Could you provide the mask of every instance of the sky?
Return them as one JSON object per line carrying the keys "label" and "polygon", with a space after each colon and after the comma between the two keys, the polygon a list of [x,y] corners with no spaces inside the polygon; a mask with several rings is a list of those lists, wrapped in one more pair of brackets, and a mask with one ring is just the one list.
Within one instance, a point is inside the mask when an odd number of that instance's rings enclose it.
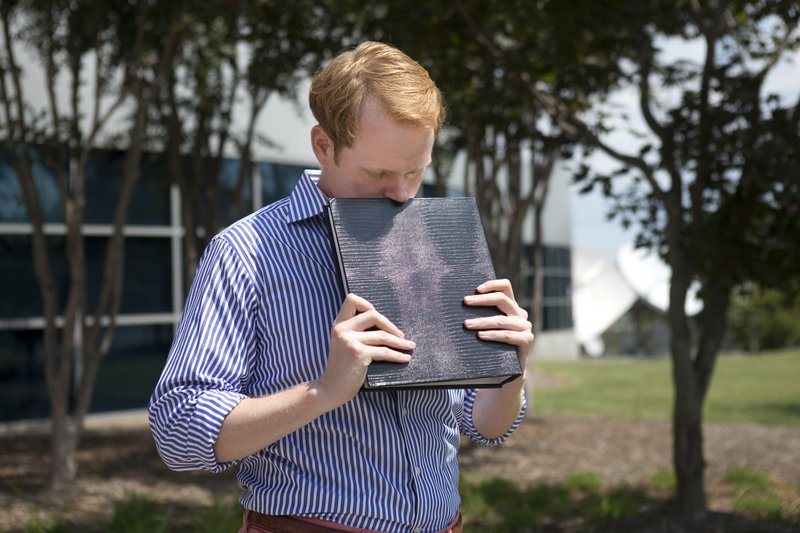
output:
{"label": "sky", "polygon": [[[615,263],[619,248],[635,239],[635,230],[624,230],[618,220],[609,221],[606,216],[610,202],[597,191],[584,195],[578,194],[578,187],[570,187],[570,221],[573,246],[585,248]],[[314,161],[308,142],[308,132],[314,121],[302,98],[299,107],[276,102],[263,111],[259,123],[259,130],[278,142],[280,149],[268,151],[262,155],[289,162]],[[793,61],[780,63],[767,80],[767,86],[795,101],[800,87],[800,52],[794,55]],[[695,60],[702,55],[703,49],[701,43],[674,40],[663,43],[665,58],[691,58]],[[627,110],[635,127],[644,129],[643,122],[635,108],[637,93],[628,89],[613,95],[607,100],[619,110]],[[631,144],[639,141],[625,132],[625,127],[618,127],[607,140],[617,148],[630,149]],[[606,169],[615,164],[608,157],[598,156],[591,161],[593,166]],[[298,94],[304,94],[308,91],[304,86]]]}
{"label": "sky", "polygon": [[577,188],[573,187],[570,194],[571,228],[573,246],[591,250],[614,264],[618,250],[623,244],[634,241],[635,231],[623,229],[621,223],[617,221],[607,221],[606,216],[608,209],[608,200],[599,193],[594,192],[582,195],[577,192]]}
{"label": "sky", "polygon": [[[258,131],[278,144],[278,148],[256,148],[256,157],[301,164],[315,161],[309,146],[309,130],[314,123],[305,103],[305,99],[301,97],[299,105],[288,104],[280,99],[273,99],[262,112],[258,124]],[[573,245],[589,249],[613,262],[620,246],[633,240],[635,236],[635,230],[624,230],[618,221],[608,221],[606,215],[610,203],[598,192],[580,195],[575,187],[570,187],[571,232]],[[796,102],[800,85],[800,52],[796,52],[790,61],[782,61],[767,79],[767,87]],[[704,53],[702,42],[674,39],[661,42],[665,59],[690,58],[696,62]],[[628,90],[619,92],[606,100],[621,110],[628,110],[634,125],[644,130],[643,122],[635,108],[636,92]],[[614,130],[608,140],[616,148],[636,152],[635,143],[642,142],[624,132],[624,126]],[[43,73],[31,69],[26,80],[26,90],[41,92]],[[598,157],[593,160],[593,166],[606,169],[613,164],[609,158]],[[43,92],[34,101],[47,102]],[[307,87],[300,87],[298,94],[307,94]],[[666,93],[658,95],[669,102],[670,95]],[[234,121],[245,121],[245,113],[240,117],[235,117]],[[63,91],[65,98],[68,91]]]}
{"label": "sky", "polygon": [[[314,121],[302,96],[299,104],[293,105],[279,98],[273,98],[258,118],[258,131],[279,145],[274,148],[256,148],[256,156],[284,162],[302,164],[315,161],[309,145],[309,131]],[[618,221],[608,221],[606,215],[610,202],[597,191],[581,196],[577,191],[577,187],[570,187],[571,234],[573,245],[589,249],[614,263],[620,246],[634,240],[635,230],[624,230]],[[766,82],[769,88],[796,101],[800,87],[800,52],[794,54],[791,62],[785,61],[778,65]],[[704,54],[702,43],[675,39],[663,42],[663,53],[667,59],[690,58],[696,61]],[[637,94],[629,89],[613,95],[604,102],[614,104],[618,110],[628,110],[634,125],[644,130],[643,122],[635,108]],[[636,152],[635,143],[642,142],[625,133],[625,127],[618,127],[611,134],[608,140],[615,148]],[[25,86],[32,90],[39,90],[43,84],[38,79],[43,73],[31,72]],[[591,164],[595,167],[607,169],[613,163],[608,157],[596,157]],[[298,94],[307,94],[307,87],[300,87]],[[243,114],[234,121],[244,121],[247,114]],[[46,102],[43,93],[35,101]],[[669,93],[659,96],[669,101]]]}

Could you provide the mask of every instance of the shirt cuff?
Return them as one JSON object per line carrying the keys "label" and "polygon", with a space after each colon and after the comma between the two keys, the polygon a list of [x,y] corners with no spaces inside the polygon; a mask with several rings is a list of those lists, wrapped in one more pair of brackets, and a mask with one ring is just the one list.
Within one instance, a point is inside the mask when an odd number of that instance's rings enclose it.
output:
{"label": "shirt cuff", "polygon": [[216,473],[221,472],[235,464],[235,462],[219,463],[214,452],[214,448],[224,419],[246,396],[235,392],[215,390],[196,391],[196,396],[190,400],[185,401],[179,410],[165,413],[155,406],[151,406],[150,419],[159,453],[164,461],[170,469],[180,471],[203,469]]}
{"label": "shirt cuff", "polygon": [[216,458],[214,447],[219,436],[222,424],[225,418],[246,396],[241,394],[215,390],[210,390],[205,392],[199,397],[190,423],[187,444],[187,451],[190,457],[196,457],[203,468],[215,473],[220,472],[235,464],[235,462],[219,463]]}
{"label": "shirt cuff", "polygon": [[524,417],[527,407],[527,403],[524,386],[521,391],[521,405],[520,410],[515,420],[506,432],[502,435],[493,439],[489,439],[483,436],[475,427],[473,417],[474,402],[477,396],[477,389],[468,390],[464,402],[464,419],[463,430],[464,434],[474,442],[481,445],[491,447],[495,447],[506,441],[520,425]]}

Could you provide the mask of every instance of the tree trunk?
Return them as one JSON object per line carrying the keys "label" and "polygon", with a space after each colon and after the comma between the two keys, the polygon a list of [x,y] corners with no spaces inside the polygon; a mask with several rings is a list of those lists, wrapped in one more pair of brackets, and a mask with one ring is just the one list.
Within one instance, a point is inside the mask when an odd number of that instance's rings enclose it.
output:
{"label": "tree trunk", "polygon": [[58,490],[68,487],[75,478],[77,471],[77,464],[75,460],[75,452],[77,448],[79,433],[74,422],[67,412],[66,407],[54,407],[51,403],[51,488]]}
{"label": "tree trunk", "polygon": [[[691,529],[702,521],[706,512],[706,499],[704,489],[704,467],[702,423],[701,413],[702,405],[694,394],[691,399],[687,397],[683,400],[676,399],[673,420],[674,456],[674,465],[677,481],[677,501],[679,510],[687,525]],[[682,395],[690,396],[685,389],[690,388],[684,383],[691,380],[691,376],[684,375],[676,383],[676,395]]]}
{"label": "tree trunk", "polygon": [[533,269],[533,287],[530,307],[529,312],[529,316],[533,326],[533,332],[536,337],[542,330],[543,312],[544,260],[543,233],[542,229],[543,205],[536,201],[533,206],[534,232],[534,237],[532,245]]}
{"label": "tree trunk", "polygon": [[[703,520],[706,510],[706,499],[704,489],[704,468],[702,422],[702,397],[697,388],[697,383],[691,355],[692,348],[691,335],[685,308],[686,297],[691,279],[688,266],[680,248],[679,232],[671,228],[670,246],[669,250],[672,269],[670,292],[670,304],[668,313],[671,330],[671,349],[674,386],[673,437],[673,453],[674,465],[677,481],[677,503],[681,514],[687,526],[692,531]],[[670,221],[672,225],[679,225],[675,221]]]}

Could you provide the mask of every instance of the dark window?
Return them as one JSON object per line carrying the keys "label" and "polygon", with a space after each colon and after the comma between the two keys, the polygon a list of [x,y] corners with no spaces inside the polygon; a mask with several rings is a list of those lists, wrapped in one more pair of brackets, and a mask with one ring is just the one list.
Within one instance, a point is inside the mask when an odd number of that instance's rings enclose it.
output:
{"label": "dark window", "polygon": [[261,175],[262,199],[265,206],[289,195],[296,184],[299,180],[306,167],[302,166],[279,163],[263,162],[259,162],[257,168]]}
{"label": "dark window", "polygon": [[[171,256],[169,239],[157,238],[126,238],[126,244],[121,313],[142,313],[169,312],[172,308]],[[1,235],[0,240],[0,290],[0,318],[39,317],[43,314],[39,284],[34,272],[32,260],[31,237],[27,235]],[[105,255],[108,237],[87,237],[85,241],[87,292],[87,307],[93,312],[103,282]],[[47,237],[49,263],[58,293],[59,314],[62,310],[67,290],[67,268],[63,237]]]}
{"label": "dark window", "polygon": [[46,417],[49,411],[44,376],[44,359],[41,330],[0,330],[0,421]]}
{"label": "dark window", "polygon": [[[0,319],[42,316],[43,311],[39,286],[33,267],[31,237],[27,235],[0,235],[0,295]],[[59,306],[65,301],[66,289],[66,269],[63,237],[46,237],[50,267],[58,293]]]}
{"label": "dark window", "polygon": [[117,327],[108,357],[101,364],[96,380],[91,411],[96,412],[113,410],[145,408],[163,368],[172,342],[173,328],[169,325],[151,325],[147,326],[137,326]]}
{"label": "dark window", "polygon": [[241,161],[237,159],[224,159],[220,162],[219,171],[219,195],[218,199],[219,221],[219,226],[224,227],[249,214],[252,209],[252,180],[249,172],[241,173]]}
{"label": "dark window", "polygon": [[570,298],[571,283],[571,279],[567,277],[561,272],[555,272],[549,276],[546,271],[544,281],[544,298],[548,299],[553,298]]}
{"label": "dark window", "polygon": [[166,226],[170,225],[170,180],[165,169],[165,164],[160,156],[152,154],[144,154],[141,161],[141,175],[133,194],[127,216],[127,223],[134,225],[161,225]]}
{"label": "dark window", "polygon": [[[117,326],[108,357],[101,363],[95,384],[91,412],[97,412],[113,410],[145,408],[163,368],[171,344],[173,332],[171,325]],[[43,374],[44,362],[41,330],[0,330],[0,421],[47,417],[49,413],[48,398]]]}
{"label": "dark window", "polygon": [[[566,247],[544,246],[543,251],[543,269],[544,275],[542,304],[543,308],[542,331],[566,329],[573,327],[571,292],[572,281],[571,272],[571,250]],[[529,302],[533,292],[533,248],[527,245],[525,253],[531,267],[530,272],[524,281],[525,297]]]}
{"label": "dark window", "polygon": [[[86,172],[86,205],[85,222],[92,224],[112,224],[117,210],[123,187],[125,153],[120,151],[94,150],[90,156]],[[170,225],[169,181],[165,177],[163,166],[155,155],[146,155],[141,158],[140,176],[131,198],[126,220],[128,224],[139,225]]]}
{"label": "dark window", "polygon": [[[169,238],[146,238],[126,238],[125,263],[123,275],[123,289],[120,313],[148,313],[167,312],[172,310],[171,250]],[[92,237],[86,239],[88,298],[88,308],[93,312],[102,287],[106,250],[109,239],[104,237]]]}
{"label": "dark window", "polygon": [[[45,164],[45,155],[42,149],[33,146],[29,152],[32,158],[34,180],[45,223],[54,223],[63,222],[64,215],[62,199],[56,178],[49,166]],[[3,152],[0,156],[0,222],[17,223],[29,222],[28,215],[19,179],[8,152]],[[63,168],[67,168],[66,162]]]}

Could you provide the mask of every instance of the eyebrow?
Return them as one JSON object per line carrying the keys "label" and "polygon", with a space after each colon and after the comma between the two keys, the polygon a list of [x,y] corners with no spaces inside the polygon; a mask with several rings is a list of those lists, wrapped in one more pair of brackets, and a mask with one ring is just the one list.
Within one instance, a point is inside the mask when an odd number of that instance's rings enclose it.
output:
{"label": "eyebrow", "polygon": [[[367,172],[373,174],[393,173],[396,171],[382,168],[373,168],[364,166],[362,169]],[[403,174],[415,173],[423,171],[432,164],[432,160],[425,165],[402,173]]]}

